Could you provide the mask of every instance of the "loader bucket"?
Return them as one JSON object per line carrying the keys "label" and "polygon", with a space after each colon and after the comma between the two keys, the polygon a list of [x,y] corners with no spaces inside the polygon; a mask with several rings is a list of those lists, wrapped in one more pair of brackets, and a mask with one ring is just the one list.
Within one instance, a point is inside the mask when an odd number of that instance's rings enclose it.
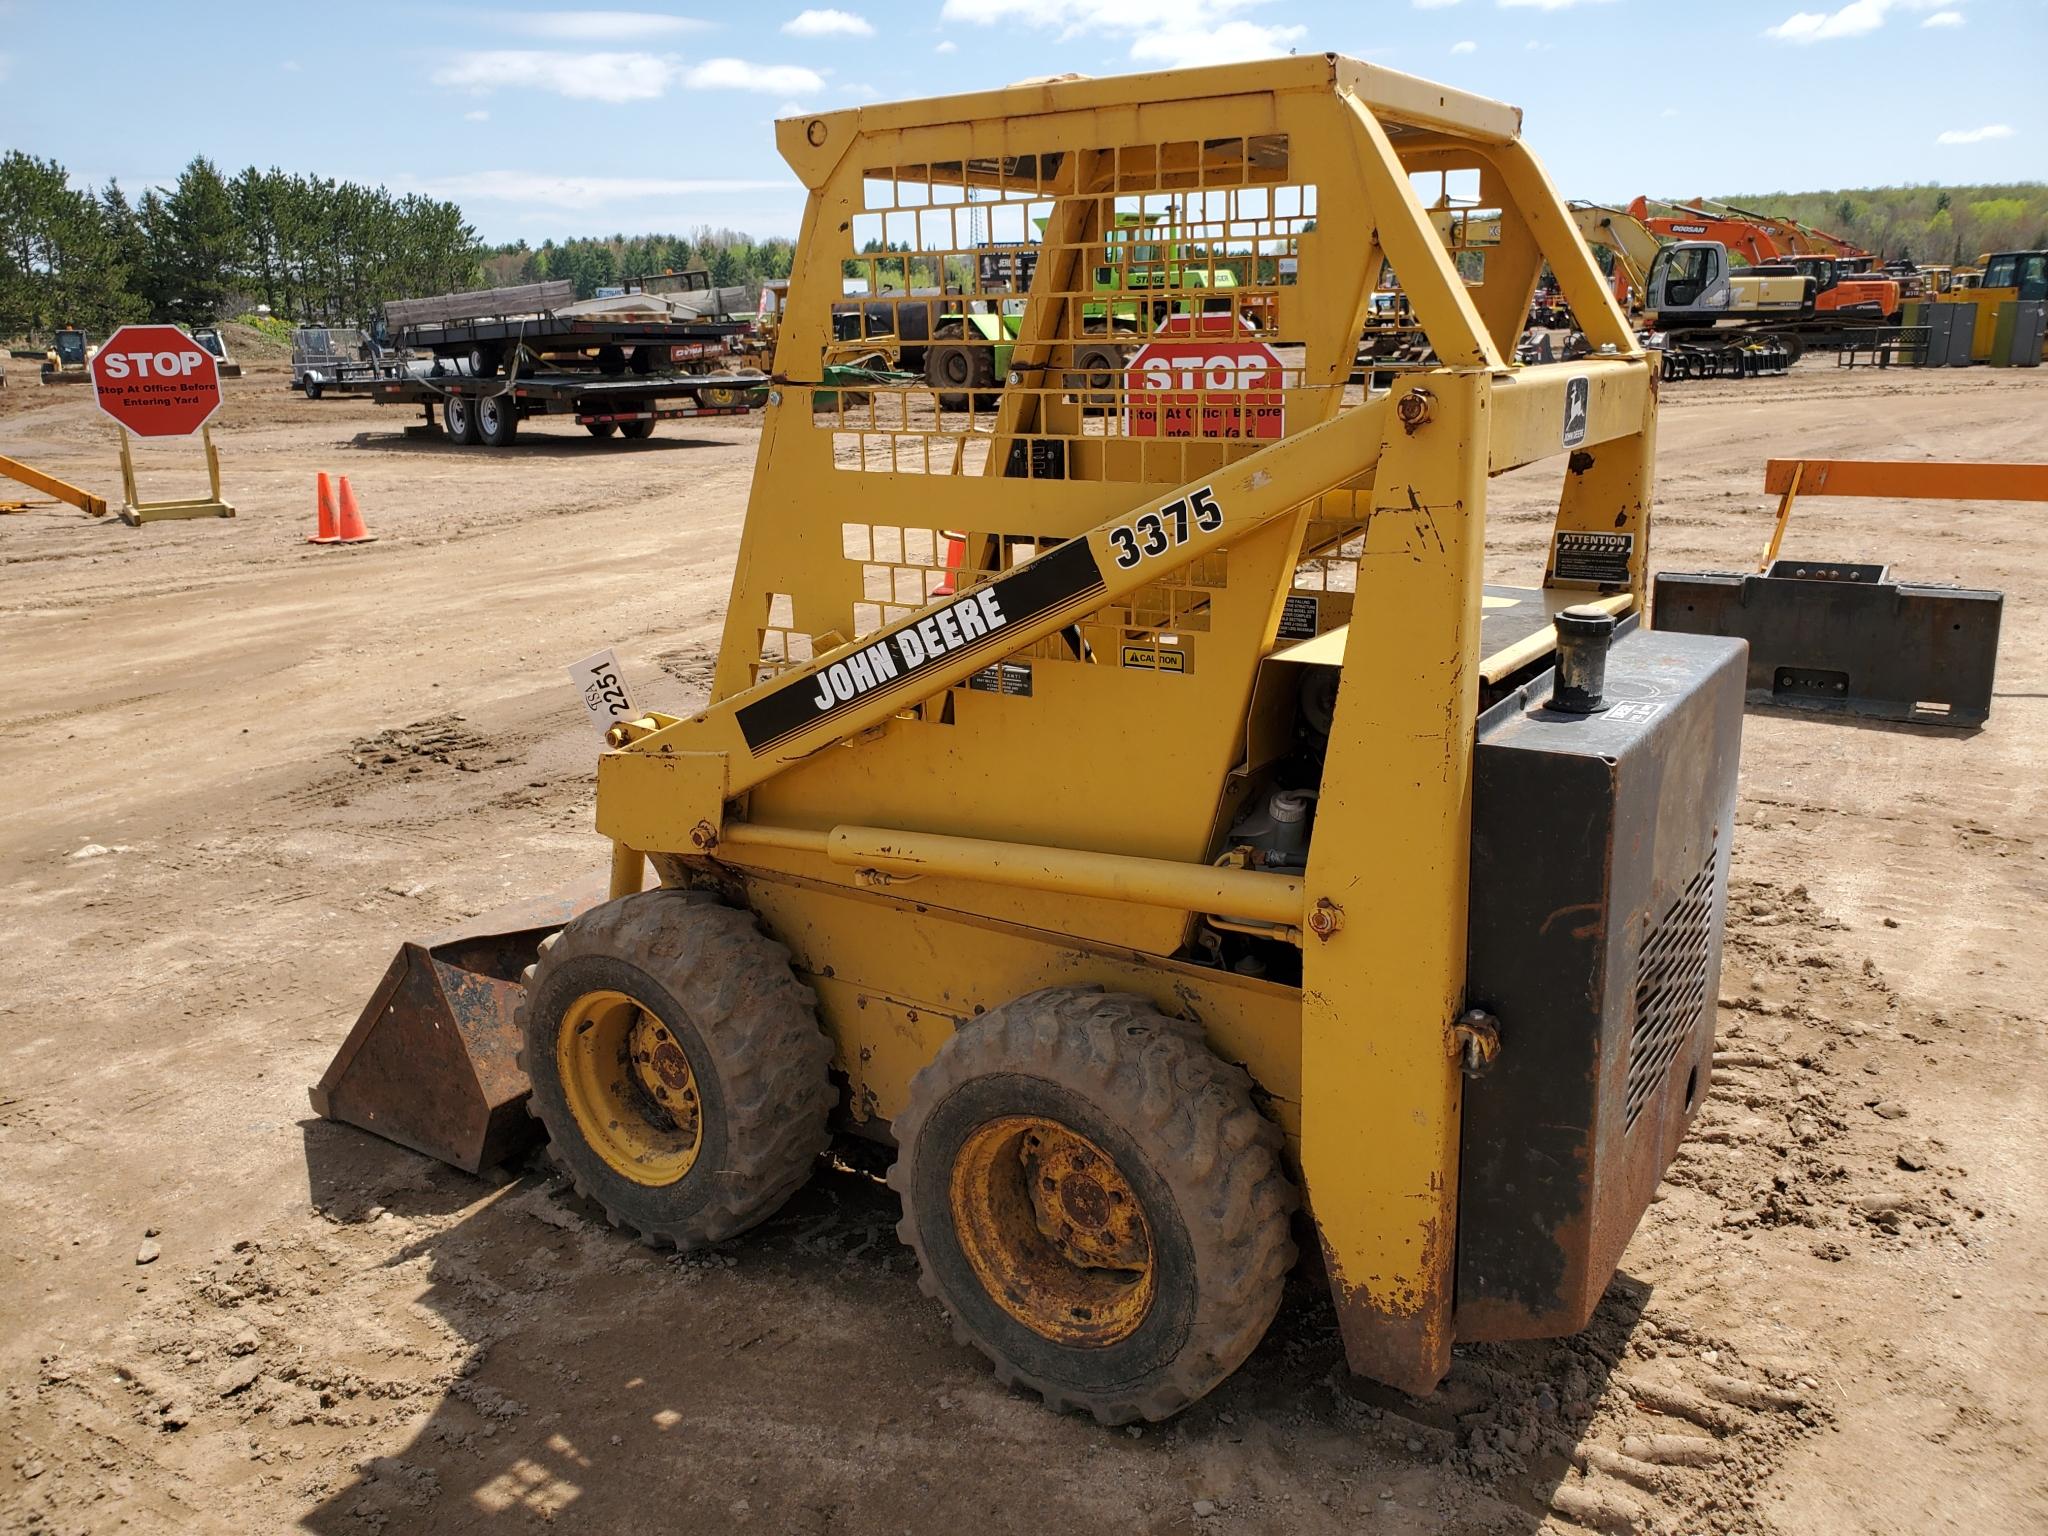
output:
{"label": "loader bucket", "polygon": [[598,875],[549,896],[497,909],[429,939],[404,942],[321,1081],[308,1091],[315,1114],[354,1125],[475,1174],[518,1153],[540,1134],[526,1107],[530,1083],[517,1062],[521,1042],[514,1020],[522,994],[520,978],[546,936],[607,897],[607,879]]}

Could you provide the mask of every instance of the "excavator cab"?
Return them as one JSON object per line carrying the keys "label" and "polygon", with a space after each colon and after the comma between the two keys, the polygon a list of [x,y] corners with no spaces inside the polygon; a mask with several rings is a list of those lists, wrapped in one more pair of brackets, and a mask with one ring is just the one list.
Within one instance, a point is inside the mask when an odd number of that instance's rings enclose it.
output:
{"label": "excavator cab", "polygon": [[1725,310],[1728,306],[1730,287],[1726,248],[1715,242],[1683,241],[1662,248],[1654,259],[1647,277],[1647,309],[1658,313]]}

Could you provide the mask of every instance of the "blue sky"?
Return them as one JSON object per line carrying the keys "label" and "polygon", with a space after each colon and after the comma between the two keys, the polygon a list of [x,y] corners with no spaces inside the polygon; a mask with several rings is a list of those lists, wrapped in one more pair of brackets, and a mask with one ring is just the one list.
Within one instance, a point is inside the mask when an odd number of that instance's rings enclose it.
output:
{"label": "blue sky", "polygon": [[252,162],[453,197],[490,241],[729,225],[758,235],[795,233],[802,197],[773,148],[770,120],[793,112],[981,88],[1063,70],[1100,75],[1303,51],[1341,51],[1523,106],[1528,137],[1568,195],[1598,199],[1925,182],[2048,179],[2048,0],[837,0],[831,8],[771,0],[747,6],[644,4],[633,10],[509,4],[132,4],[0,0],[0,146],[60,159],[81,181],[117,177],[132,194],[204,153],[230,172]]}

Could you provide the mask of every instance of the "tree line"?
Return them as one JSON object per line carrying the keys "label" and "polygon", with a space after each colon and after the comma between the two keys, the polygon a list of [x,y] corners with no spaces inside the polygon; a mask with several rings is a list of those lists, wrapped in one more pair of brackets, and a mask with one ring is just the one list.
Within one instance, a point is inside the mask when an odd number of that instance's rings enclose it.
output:
{"label": "tree line", "polygon": [[[45,337],[55,326],[78,325],[97,335],[136,318],[205,324],[261,306],[292,322],[361,322],[383,301],[479,286],[567,279],[582,299],[643,274],[705,266],[718,286],[748,286],[789,276],[793,242],[704,225],[689,233],[604,236],[485,246],[455,203],[349,182],[249,167],[229,178],[205,157],[194,158],[171,187],[149,187],[133,200],[115,181],[99,189],[74,186],[59,162],[11,150],[0,157],[0,334]],[[2048,248],[2048,183],[2000,185],[1907,187],[1737,195],[1724,201],[1816,225],[1883,256],[1964,264],[1991,250]],[[922,255],[911,257],[913,286],[953,277]]]}
{"label": "tree line", "polygon": [[299,321],[358,321],[386,299],[461,289],[479,282],[482,245],[457,204],[343,181],[248,168],[229,179],[204,157],[193,159],[170,188],[147,188],[133,201],[115,181],[100,189],[75,187],[61,164],[12,150],[0,158],[0,335],[45,336],[56,327],[74,324],[97,336],[128,320],[210,323],[265,305],[276,315]]}
{"label": "tree line", "polygon": [[593,298],[600,288],[620,286],[629,278],[699,267],[707,268],[715,287],[745,286],[755,290],[766,280],[788,277],[795,252],[791,240],[776,238],[758,241],[739,231],[701,226],[689,234],[614,235],[545,241],[535,248],[522,241],[488,248],[482,262],[486,283],[496,286],[556,280],[572,281],[579,299]]}
{"label": "tree line", "polygon": [[1824,230],[1889,259],[1902,257],[1924,264],[1974,264],[1979,255],[2007,250],[2048,248],[2048,183],[2025,183],[1942,187],[1933,185],[1793,193],[1779,192],[1732,196],[1721,201],[1768,214],[1790,217]]}

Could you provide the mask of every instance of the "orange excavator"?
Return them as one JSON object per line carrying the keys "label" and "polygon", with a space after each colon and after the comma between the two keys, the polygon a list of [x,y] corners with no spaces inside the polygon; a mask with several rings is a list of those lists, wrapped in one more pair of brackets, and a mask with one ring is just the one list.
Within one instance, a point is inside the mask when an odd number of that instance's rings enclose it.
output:
{"label": "orange excavator", "polygon": [[1676,214],[1653,215],[1646,197],[1638,197],[1627,211],[1662,239],[1716,241],[1757,269],[1776,268],[1815,280],[1815,326],[1822,329],[1895,322],[1905,294],[1897,277],[1871,271],[1875,258],[1835,236],[1790,221],[1740,213],[1730,207],[1718,212],[1703,206],[1669,204]]}

